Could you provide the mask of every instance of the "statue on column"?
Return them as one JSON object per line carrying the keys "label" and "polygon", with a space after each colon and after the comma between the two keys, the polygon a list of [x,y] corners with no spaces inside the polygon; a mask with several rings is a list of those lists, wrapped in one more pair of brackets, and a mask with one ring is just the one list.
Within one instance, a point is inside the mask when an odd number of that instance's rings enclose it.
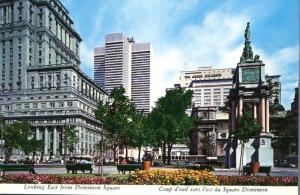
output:
{"label": "statue on column", "polygon": [[245,41],[250,41],[250,24],[248,21],[247,25],[244,36],[245,37]]}
{"label": "statue on column", "polygon": [[247,26],[245,30],[244,37],[245,38],[244,47],[242,55],[240,59],[240,63],[243,63],[249,61],[253,61],[253,54],[251,45],[250,36],[250,24],[248,21]]}

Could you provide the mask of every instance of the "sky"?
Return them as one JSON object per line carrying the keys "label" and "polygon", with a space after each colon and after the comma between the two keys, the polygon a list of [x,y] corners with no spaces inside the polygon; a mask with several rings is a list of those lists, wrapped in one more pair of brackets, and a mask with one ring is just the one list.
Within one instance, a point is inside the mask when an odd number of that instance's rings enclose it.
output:
{"label": "sky", "polygon": [[297,0],[243,0],[158,0],[61,0],[70,13],[74,23],[74,27],[82,37],[81,49],[81,67],[83,71],[93,78],[93,56],[94,48],[104,46],[104,40],[105,34],[116,32],[122,32],[128,37],[134,37],[136,42],[150,42],[153,50],[153,59],[151,67],[151,106],[159,97],[164,95],[166,89],[179,82],[180,71],[197,69],[198,67],[209,66],[216,68],[235,68],[242,53],[244,42],[244,31],[248,21],[251,25],[251,43],[254,55],[258,53],[265,64],[266,74],[273,75],[281,74],[282,90],[282,103],[286,109],[290,110],[290,103],[294,100],[295,89],[298,85],[299,79],[299,5]]}

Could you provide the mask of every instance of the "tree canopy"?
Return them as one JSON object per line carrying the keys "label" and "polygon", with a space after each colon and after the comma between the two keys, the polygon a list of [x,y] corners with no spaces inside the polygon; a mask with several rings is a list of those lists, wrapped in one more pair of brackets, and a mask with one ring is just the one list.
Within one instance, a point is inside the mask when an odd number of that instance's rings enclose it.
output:
{"label": "tree canopy", "polygon": [[196,124],[196,120],[192,117],[187,115],[186,110],[191,107],[192,101],[192,96],[193,92],[190,90],[186,91],[181,88],[176,88],[167,91],[165,96],[158,99],[150,115],[148,123],[150,131],[148,131],[149,137],[149,144],[155,147],[161,146],[163,149],[163,157],[165,156],[165,152],[166,146],[168,149],[168,164],[170,164],[170,157],[172,148],[174,144],[185,143],[189,140],[188,139],[189,131],[194,128]]}

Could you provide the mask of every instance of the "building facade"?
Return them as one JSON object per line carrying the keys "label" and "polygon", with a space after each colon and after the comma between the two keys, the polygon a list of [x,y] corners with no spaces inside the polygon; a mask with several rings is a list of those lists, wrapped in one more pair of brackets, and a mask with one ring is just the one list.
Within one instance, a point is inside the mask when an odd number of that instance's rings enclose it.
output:
{"label": "building facade", "polygon": [[151,48],[150,43],[136,43],[132,37],[127,37],[122,33],[113,33],[105,35],[105,46],[95,48],[94,53],[94,76],[95,82],[101,86],[104,86],[105,90],[110,94],[113,88],[121,86],[125,88],[127,96],[132,99],[138,110],[148,113],[150,110],[150,78],[151,56]]}
{"label": "building facade", "polygon": [[266,74],[265,77],[266,81],[268,82],[272,81],[271,82],[273,86],[273,90],[272,88],[273,93],[271,98],[270,99],[270,105],[274,104],[275,103],[275,99],[277,99],[279,104],[280,102],[281,104],[281,83],[280,79],[281,75],[270,75]]}
{"label": "building facade", "polygon": [[138,109],[146,113],[150,113],[150,71],[151,57],[151,53],[150,44],[148,43],[137,43],[133,45],[132,44],[131,65],[131,97],[132,101],[136,106]]}
{"label": "building facade", "polygon": [[204,155],[208,156],[213,157],[225,158],[226,152],[225,148],[227,147],[229,133],[228,128],[228,114],[226,113],[219,112],[216,107],[194,107],[192,111],[192,115],[199,119],[196,129],[191,135],[190,140],[191,141],[190,148],[190,153],[193,155]]}
{"label": "building facade", "polygon": [[196,70],[184,71],[181,72],[180,81],[180,86],[188,89],[193,90],[194,94],[193,95],[193,102],[195,107],[203,107],[214,106],[218,107],[220,106],[224,106],[224,102],[227,102],[227,97],[232,86],[232,81],[234,69],[230,68],[222,69],[212,69],[212,67],[202,67]]}
{"label": "building facade", "polygon": [[[3,115],[7,124],[24,120],[32,124],[34,137],[39,140],[44,140],[44,160],[55,157],[59,157],[64,153],[63,149],[62,136],[63,129],[71,125],[76,127],[80,141],[76,144],[74,154],[94,155],[96,151],[95,144],[99,142],[101,131],[100,124],[95,117],[95,111],[97,107],[97,102],[101,100],[107,101],[107,93],[101,88],[91,79],[80,70],[79,48],[81,40],[80,35],[72,28],[73,22],[69,16],[68,10],[63,6],[59,0],[0,0],[0,79],[1,83],[0,90],[0,114]],[[19,151],[16,155],[22,155],[23,153]]]}

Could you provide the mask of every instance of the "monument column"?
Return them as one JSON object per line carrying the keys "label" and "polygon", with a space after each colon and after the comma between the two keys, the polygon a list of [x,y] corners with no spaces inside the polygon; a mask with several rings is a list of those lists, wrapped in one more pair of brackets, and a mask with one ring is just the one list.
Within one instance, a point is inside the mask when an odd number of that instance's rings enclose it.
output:
{"label": "monument column", "polygon": [[233,100],[232,102],[232,106],[231,113],[232,111],[232,116],[231,119],[232,117],[231,124],[232,130],[235,130],[235,126],[236,116],[236,107],[235,100]]}
{"label": "monument column", "polygon": [[239,116],[242,116],[243,114],[243,101],[242,97],[239,97]]}
{"label": "monument column", "polygon": [[257,105],[258,104],[254,103],[253,108],[253,115],[254,119],[257,119]]}
{"label": "monument column", "polygon": [[266,99],[266,116],[265,114],[266,125],[265,129],[266,133],[269,133],[269,99]]}
{"label": "monument column", "polygon": [[265,132],[265,118],[266,114],[265,109],[266,106],[265,101],[265,97],[261,97],[260,100],[260,124],[262,127],[262,132]]}

